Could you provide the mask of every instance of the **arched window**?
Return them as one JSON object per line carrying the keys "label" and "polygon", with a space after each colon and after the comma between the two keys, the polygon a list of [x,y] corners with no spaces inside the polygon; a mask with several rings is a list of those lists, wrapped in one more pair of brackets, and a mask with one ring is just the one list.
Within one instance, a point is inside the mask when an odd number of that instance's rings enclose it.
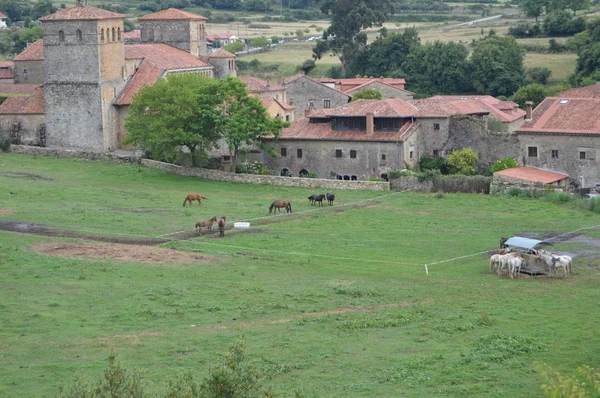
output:
{"label": "arched window", "polygon": [[283,168],[280,173],[280,175],[285,177],[290,176],[291,176],[291,174],[289,170],[287,168]]}
{"label": "arched window", "polygon": [[120,43],[121,39],[121,30],[119,26],[117,29],[117,39]]}
{"label": "arched window", "polygon": [[102,27],[100,34],[100,37],[101,43],[104,43],[105,39],[105,35],[104,30]]}
{"label": "arched window", "polygon": [[306,169],[302,169],[301,171],[300,169],[299,176],[301,177],[305,177],[309,175],[309,173]]}
{"label": "arched window", "polygon": [[83,39],[81,30],[78,29],[76,32],[76,35],[78,42],[82,42]]}
{"label": "arched window", "polygon": [[116,40],[116,31],[114,27],[112,29],[112,41],[115,42]]}
{"label": "arched window", "polygon": [[61,43],[65,41],[65,36],[64,31],[60,30],[59,33],[59,42],[61,42]]}

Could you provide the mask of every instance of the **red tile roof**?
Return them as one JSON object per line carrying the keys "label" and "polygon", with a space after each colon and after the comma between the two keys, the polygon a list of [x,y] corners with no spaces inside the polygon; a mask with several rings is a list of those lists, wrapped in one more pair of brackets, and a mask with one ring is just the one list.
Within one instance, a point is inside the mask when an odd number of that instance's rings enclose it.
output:
{"label": "red tile roof", "polygon": [[247,85],[248,91],[253,92],[259,92],[280,91],[284,91],[285,89],[283,86],[277,83],[271,83],[267,81],[262,79],[249,76],[241,76],[239,79]]}
{"label": "red tile roof", "polygon": [[439,101],[439,105],[447,110],[448,114],[467,114],[490,113],[502,122],[512,122],[524,117],[526,114],[525,110],[520,109],[516,103],[509,101],[502,101],[494,97],[487,95],[479,96],[475,95],[467,96],[435,96],[425,100]]}
{"label": "red tile roof", "polygon": [[506,169],[495,173],[494,176],[499,176],[522,180],[532,182],[539,182],[544,184],[548,184],[568,178],[568,175],[540,169],[520,166],[520,167]]}
{"label": "red tile roof", "polygon": [[8,97],[0,106],[0,114],[44,114],[44,91],[42,86],[36,85],[14,85],[17,86],[35,86],[35,87],[30,94],[18,95]]}
{"label": "red tile roof", "polygon": [[11,61],[8,61],[4,62],[0,62],[0,79],[14,79],[15,76],[14,71],[14,63]]}
{"label": "red tile roof", "polygon": [[534,109],[531,120],[525,120],[516,131],[520,134],[556,134],[579,135],[600,135],[600,99],[590,98],[564,98],[550,97],[546,99]]}
{"label": "red tile roof", "polygon": [[365,131],[348,130],[342,131],[333,130],[330,123],[310,123],[310,118],[304,118],[292,123],[289,128],[284,128],[278,139],[316,140],[351,141],[363,141],[386,142],[392,142],[400,140],[404,126],[400,131],[394,132],[376,132],[371,136],[367,136]]}
{"label": "red tile roof", "polygon": [[209,65],[188,52],[166,44],[156,43],[150,44],[129,44],[125,46],[125,59],[148,59],[157,66],[170,70],[175,69],[181,69],[202,67],[206,67]]}
{"label": "red tile roof", "polygon": [[78,5],[60,10],[55,13],[39,18],[40,21],[51,21],[74,20],[93,20],[116,19],[125,19],[125,15],[102,9],[86,5],[78,4]]}
{"label": "red tile roof", "polygon": [[259,98],[262,104],[265,108],[267,108],[274,102],[278,104],[279,106],[285,110],[292,110],[296,108],[297,107],[288,104],[284,102],[279,101],[274,98],[270,97],[266,97],[261,96],[257,97]]}
{"label": "red tile roof", "polygon": [[207,40],[212,41],[222,39],[229,39],[232,35],[233,34],[225,33],[217,33],[215,34],[211,34],[207,36]]}
{"label": "red tile roof", "polygon": [[132,40],[141,40],[141,29],[137,29],[129,32],[125,32],[123,35],[123,38],[127,40],[127,39]]}
{"label": "red tile roof", "polygon": [[209,67],[206,63],[187,52],[165,44],[154,43],[156,44],[133,44],[125,46],[125,58],[132,60],[140,59],[142,61],[137,70],[124,89],[115,101],[115,105],[126,105],[131,104],[133,98],[141,88],[154,84],[163,74],[165,71],[183,69],[198,68]]}
{"label": "red tile roof", "polygon": [[321,113],[325,116],[345,116],[349,117],[354,116],[364,116],[368,113],[372,113],[377,117],[409,117],[414,115],[419,111],[416,107],[404,100],[393,98],[380,100],[358,100],[336,108],[326,109],[321,109],[319,113]]}
{"label": "red tile roof", "polygon": [[206,17],[173,8],[168,9],[151,14],[143,16],[137,19],[141,21],[146,20],[207,20]]}
{"label": "red tile roof", "polygon": [[557,95],[557,97],[566,98],[600,98],[600,82],[590,86],[575,88],[568,90],[562,92]]}
{"label": "red tile roof", "polygon": [[208,58],[236,58],[236,55],[233,54],[223,49],[217,49],[208,54]]}
{"label": "red tile roof", "polygon": [[4,13],[0,12],[0,18],[8,18]]}
{"label": "red tile roof", "polygon": [[353,85],[357,86],[374,81],[379,81],[392,86],[397,85],[405,85],[406,83],[405,79],[397,78],[386,78],[382,77],[378,78],[372,77],[358,77],[354,78],[335,79],[331,78],[322,78],[316,79],[321,82],[333,83],[341,85]]}
{"label": "red tile roof", "polygon": [[23,51],[12,60],[17,61],[27,61],[44,60],[44,43],[42,39],[40,39],[31,44]]}
{"label": "red tile roof", "polygon": [[39,86],[40,85],[32,84],[0,84],[0,94],[11,95],[32,95]]}

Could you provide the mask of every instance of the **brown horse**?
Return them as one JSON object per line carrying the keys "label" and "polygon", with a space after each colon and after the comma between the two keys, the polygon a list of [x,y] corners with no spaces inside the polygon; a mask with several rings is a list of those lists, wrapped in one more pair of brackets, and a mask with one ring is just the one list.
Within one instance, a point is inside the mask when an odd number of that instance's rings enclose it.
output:
{"label": "brown horse", "polygon": [[217,217],[215,216],[210,219],[205,221],[201,221],[197,223],[196,224],[195,226],[198,232],[201,232],[202,228],[202,227],[206,227],[208,232],[209,232],[212,230],[212,226],[214,222],[217,222]]}
{"label": "brown horse", "polygon": [[224,235],[224,234],[226,223],[226,217],[224,216],[222,216],[218,223],[219,231],[220,235],[218,236],[223,237]]}
{"label": "brown horse", "polygon": [[201,202],[201,198],[206,200],[209,199],[205,197],[198,193],[193,193],[195,194],[188,194],[185,199],[183,203],[183,207],[185,207],[187,201],[188,203],[188,200],[191,207],[193,201],[196,200],[197,200],[200,206]]}
{"label": "brown horse", "polygon": [[285,208],[287,212],[287,213],[291,213],[292,211],[291,203],[289,201],[281,200],[276,200],[271,204],[269,208],[269,212],[271,215],[272,211],[274,215],[274,213],[273,209],[275,208],[276,212],[278,209],[280,214],[281,212],[281,208]]}

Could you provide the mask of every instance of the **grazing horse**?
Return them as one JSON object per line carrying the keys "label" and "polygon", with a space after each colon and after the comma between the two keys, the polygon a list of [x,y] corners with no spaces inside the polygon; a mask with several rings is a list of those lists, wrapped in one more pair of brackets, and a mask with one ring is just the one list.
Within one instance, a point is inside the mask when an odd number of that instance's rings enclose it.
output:
{"label": "grazing horse", "polygon": [[319,206],[323,206],[323,200],[324,200],[326,196],[324,194],[321,194],[317,195],[312,195],[307,198],[311,201],[312,206],[313,205],[317,202],[319,202]]}
{"label": "grazing horse", "polygon": [[326,197],[330,206],[333,206],[333,202],[335,198],[335,195],[333,194],[328,193],[327,192]]}
{"label": "grazing horse", "polygon": [[197,200],[200,206],[201,202],[201,198],[206,200],[209,199],[205,197],[198,193],[193,193],[195,194],[188,194],[185,199],[183,203],[183,207],[185,207],[187,201],[190,205],[191,206],[193,201],[196,200]]}
{"label": "grazing horse", "polygon": [[218,226],[220,235],[218,236],[223,237],[224,235],[224,234],[226,223],[226,217],[224,216],[222,216],[218,222]]}
{"label": "grazing horse", "polygon": [[271,204],[269,208],[269,212],[271,215],[272,211],[274,215],[277,210],[281,213],[281,208],[285,208],[287,212],[287,213],[291,213],[292,211],[291,203],[289,201],[281,200],[276,200]]}
{"label": "grazing horse", "polygon": [[209,232],[212,230],[212,226],[214,222],[217,222],[217,217],[215,216],[210,219],[205,221],[201,221],[195,224],[197,225],[195,226],[198,232],[201,232],[202,227],[206,227],[208,232]]}
{"label": "grazing horse", "polygon": [[564,272],[565,279],[568,275],[568,274],[572,274],[572,257],[564,255],[563,256],[559,256],[551,254],[545,252],[541,252],[541,257],[546,263],[549,267],[551,276],[555,274],[557,268],[562,268]]}

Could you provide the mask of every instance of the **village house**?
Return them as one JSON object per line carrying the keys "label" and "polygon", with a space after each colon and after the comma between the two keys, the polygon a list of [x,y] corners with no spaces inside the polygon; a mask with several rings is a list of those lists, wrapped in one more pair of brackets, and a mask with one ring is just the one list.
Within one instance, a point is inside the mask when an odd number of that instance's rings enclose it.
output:
{"label": "village house", "polygon": [[298,74],[290,78],[282,80],[282,84],[285,88],[287,103],[296,107],[294,116],[295,120],[304,118],[306,109],[312,110],[333,108],[344,105],[351,101],[351,96],[337,89],[321,83],[315,79],[309,77],[302,74]]}
{"label": "village house", "polygon": [[505,169],[494,173],[493,177],[492,186],[497,193],[503,194],[507,194],[511,189],[515,188],[528,191],[533,191],[538,190],[543,191],[548,186],[558,190],[569,190],[569,176],[563,173],[559,173],[530,167],[520,166],[518,167]]}
{"label": "village house", "polygon": [[371,100],[361,100],[330,109],[306,110],[306,117],[296,121],[283,131],[275,145],[280,156],[275,158],[267,157],[265,161],[268,167],[283,175],[297,175],[315,173],[321,178],[335,177],[339,179],[364,180],[373,177],[385,177],[390,170],[416,167],[420,158],[424,155],[445,157],[453,150],[471,147],[481,154],[482,167],[487,167],[496,160],[514,154],[519,146],[513,128],[525,117],[525,112],[512,102],[501,101],[489,96],[455,97],[450,96],[408,101],[399,99]]}
{"label": "village house", "polygon": [[[206,18],[180,10],[170,9],[141,17],[140,43],[125,44],[123,23],[124,15],[86,5],[78,4],[41,18],[44,39],[34,43],[14,59],[15,86],[0,85],[0,94],[21,97],[8,99],[0,105],[0,139],[9,139],[13,142],[19,142],[62,147],[69,147],[92,152],[103,152],[117,149],[126,135],[124,122],[133,97],[141,89],[172,73],[197,73],[212,78],[223,78],[230,75],[236,76],[235,56],[223,50],[206,55],[205,41],[206,35],[205,22]],[[32,84],[41,86],[33,91]]]}
{"label": "village house", "polygon": [[383,98],[413,99],[414,95],[415,94],[405,89],[406,80],[395,78],[386,78],[382,77],[378,78],[358,76],[354,78],[335,79],[331,78],[321,78],[316,80],[332,88],[335,88],[352,96],[361,91],[368,89],[375,89],[382,93]]}
{"label": "village house", "polygon": [[573,187],[582,188],[594,187],[600,183],[600,171],[599,166],[600,152],[600,83],[591,86],[564,91],[555,97],[548,97],[533,110],[529,107],[526,119],[515,132],[519,135],[520,147],[517,160],[521,165],[541,168],[567,174]]}

